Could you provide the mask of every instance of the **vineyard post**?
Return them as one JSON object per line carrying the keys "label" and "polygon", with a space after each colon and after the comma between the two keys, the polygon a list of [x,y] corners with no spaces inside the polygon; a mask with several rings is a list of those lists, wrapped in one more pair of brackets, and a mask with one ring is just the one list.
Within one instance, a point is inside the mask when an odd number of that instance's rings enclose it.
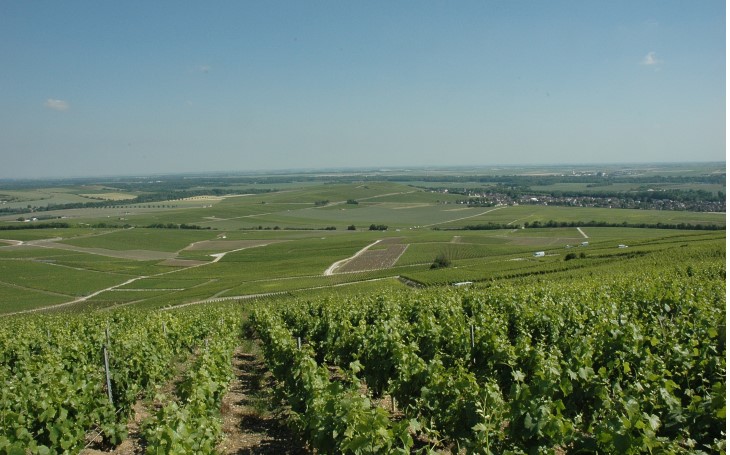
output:
{"label": "vineyard post", "polygon": [[474,353],[475,341],[474,326],[472,323],[470,326],[470,335],[472,354],[472,362],[475,363],[476,359]]}
{"label": "vineyard post", "polygon": [[111,403],[113,407],[113,399],[111,385],[110,377],[109,360],[109,355],[107,345],[103,345],[103,350],[104,362],[105,366],[106,380],[108,396]]}
{"label": "vineyard post", "polygon": [[166,324],[164,320],[162,324],[163,332],[163,333],[166,338],[167,335]]}
{"label": "vineyard post", "polygon": [[301,350],[301,337],[297,337],[297,344],[298,350]]}

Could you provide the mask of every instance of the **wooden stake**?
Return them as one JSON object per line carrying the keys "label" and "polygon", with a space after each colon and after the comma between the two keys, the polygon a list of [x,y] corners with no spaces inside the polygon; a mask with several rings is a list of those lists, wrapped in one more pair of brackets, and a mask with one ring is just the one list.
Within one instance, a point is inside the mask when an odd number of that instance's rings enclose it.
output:
{"label": "wooden stake", "polygon": [[472,347],[472,363],[474,364],[476,363],[476,359],[474,351],[475,345],[475,339],[474,326],[472,323],[470,327],[471,349]]}
{"label": "wooden stake", "polygon": [[105,368],[107,388],[109,400],[113,407],[113,398],[111,385],[110,378],[109,359],[109,355],[106,344],[103,347],[103,352]]}

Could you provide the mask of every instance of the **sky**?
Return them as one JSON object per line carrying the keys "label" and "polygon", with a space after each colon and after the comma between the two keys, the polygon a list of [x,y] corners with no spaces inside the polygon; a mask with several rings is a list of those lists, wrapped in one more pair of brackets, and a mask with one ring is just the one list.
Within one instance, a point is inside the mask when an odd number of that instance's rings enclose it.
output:
{"label": "sky", "polygon": [[726,144],[726,13],[724,0],[512,1],[503,0],[445,1],[238,0],[234,1],[4,1],[0,1],[0,178],[29,178],[164,174],[191,172],[243,172],[287,169],[652,162],[725,161]]}

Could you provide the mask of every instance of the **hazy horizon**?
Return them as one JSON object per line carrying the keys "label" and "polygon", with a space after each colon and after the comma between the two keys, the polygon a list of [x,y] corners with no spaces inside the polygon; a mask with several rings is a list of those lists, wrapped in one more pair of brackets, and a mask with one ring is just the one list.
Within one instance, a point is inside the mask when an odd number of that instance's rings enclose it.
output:
{"label": "hazy horizon", "polygon": [[570,164],[724,162],[726,158],[726,4],[721,0],[704,2],[658,1],[634,2],[409,2],[252,2],[180,3],[10,2],[0,5],[0,88],[0,179],[55,178],[321,169],[356,169]]}
{"label": "hazy horizon", "polygon": [[[719,165],[724,169],[726,165],[726,160],[716,161],[636,162],[554,163],[514,164],[452,165],[430,166],[426,165],[400,166],[378,166],[315,168],[281,168],[242,170],[219,170],[197,171],[118,173],[75,175],[51,175],[40,177],[0,177],[0,182],[27,181],[99,180],[104,179],[181,177],[200,178],[221,176],[228,177],[275,176],[300,175],[337,174],[387,173],[410,172],[417,173],[421,172],[425,174],[469,170],[467,174],[482,175],[486,171],[503,170],[507,171],[516,170],[573,169],[583,171],[593,170],[598,171],[635,169],[640,170],[650,166],[654,166],[670,168],[677,166],[700,166]],[[661,169],[666,172],[671,169]]]}

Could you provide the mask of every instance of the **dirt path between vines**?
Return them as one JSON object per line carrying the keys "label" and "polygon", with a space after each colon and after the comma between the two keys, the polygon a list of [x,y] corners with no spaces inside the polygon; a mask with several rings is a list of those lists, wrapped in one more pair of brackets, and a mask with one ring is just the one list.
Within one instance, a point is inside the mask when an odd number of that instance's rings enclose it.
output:
{"label": "dirt path between vines", "polygon": [[259,454],[285,454],[296,455],[309,453],[294,438],[291,432],[280,418],[275,415],[270,409],[272,379],[268,374],[262,359],[255,346],[251,349],[237,348],[233,358],[233,369],[235,377],[228,392],[223,398],[221,405],[224,439],[217,447],[219,453],[228,455]]}

